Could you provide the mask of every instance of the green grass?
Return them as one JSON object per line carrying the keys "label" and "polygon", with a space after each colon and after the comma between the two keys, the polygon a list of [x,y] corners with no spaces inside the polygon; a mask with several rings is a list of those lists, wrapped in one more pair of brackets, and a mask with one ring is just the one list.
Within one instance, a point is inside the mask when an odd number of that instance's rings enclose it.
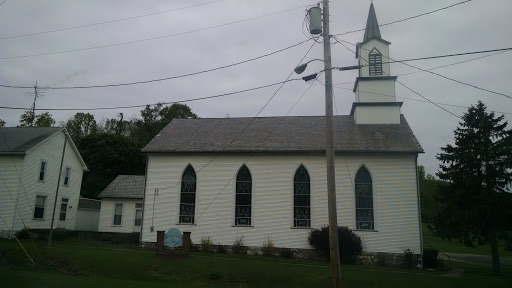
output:
{"label": "green grass", "polygon": [[[440,251],[447,253],[467,254],[484,255],[491,256],[491,247],[487,244],[482,246],[477,244],[473,247],[467,247],[456,239],[448,240],[444,240],[433,235],[429,228],[428,230],[427,224],[422,224],[423,230],[423,240],[425,248],[432,247]],[[503,243],[500,241],[499,252],[500,256],[508,257],[512,257],[512,251],[506,251]]]}
{"label": "green grass", "polygon": [[[15,241],[0,239],[0,249],[17,257],[13,260],[9,257],[10,263],[6,263],[5,259],[0,259],[0,273],[2,287],[92,287],[96,288],[105,287],[113,288],[118,287],[329,287],[329,266],[327,262],[240,255],[194,253],[187,259],[160,259],[155,257],[152,251],[120,246],[111,246],[104,248],[102,243],[77,240],[55,241],[55,247],[47,248],[45,242],[36,242],[37,249],[28,241],[22,241],[28,251],[39,262],[35,266],[22,264],[13,265],[14,260],[26,260]],[[478,273],[466,273],[459,277],[449,277],[440,272],[426,272],[385,267],[343,265],[344,287],[451,287],[472,287],[479,285],[494,287],[508,287],[512,280],[512,276],[496,277],[490,276],[487,267],[473,267]],[[210,272],[216,273],[222,277],[217,280],[210,280]],[[38,257],[36,250],[42,255]]]}

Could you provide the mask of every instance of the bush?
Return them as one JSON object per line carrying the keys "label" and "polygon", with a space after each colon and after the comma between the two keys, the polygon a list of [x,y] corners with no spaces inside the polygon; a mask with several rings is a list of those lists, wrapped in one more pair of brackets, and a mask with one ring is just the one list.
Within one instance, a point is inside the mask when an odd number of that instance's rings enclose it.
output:
{"label": "bush", "polygon": [[29,232],[30,234],[30,230],[27,227],[23,228],[23,229],[19,231],[15,234],[17,239],[29,239],[30,237]]}
{"label": "bush", "polygon": [[213,249],[212,242],[209,236],[205,236],[207,237],[203,237],[201,241],[201,251],[204,252],[213,252]]}
{"label": "bush", "polygon": [[512,232],[508,232],[504,235],[503,239],[504,237],[505,246],[505,250],[510,251],[512,252]]}
{"label": "bush", "polygon": [[288,259],[292,258],[294,254],[292,250],[288,248],[282,248],[281,250],[280,248],[279,255],[280,257]]}
{"label": "bush", "polygon": [[437,263],[438,251],[438,250],[430,248],[424,248],[423,251],[423,267],[426,268],[435,268]]}
{"label": "bush", "polygon": [[247,247],[244,246],[243,237],[243,236],[239,237],[236,237],[236,238],[233,245],[232,244],[231,250],[233,254],[246,254],[247,251]]}
{"label": "bush", "polygon": [[[340,253],[340,262],[347,264],[354,263],[357,255],[361,254],[362,250],[362,243],[360,237],[356,234],[349,228],[340,226],[338,229],[339,249]],[[317,252],[329,258],[329,227],[325,226],[319,229],[315,229],[310,232],[308,239],[309,244],[315,248]]]}
{"label": "bush", "polygon": [[276,251],[276,249],[270,236],[269,235],[267,239],[263,244],[261,250],[264,256],[274,256]]}
{"label": "bush", "polygon": [[226,254],[227,252],[227,250],[225,246],[224,245],[220,245],[220,242],[219,245],[218,244],[216,252],[220,254]]}
{"label": "bush", "polygon": [[406,249],[405,251],[404,249],[404,266],[407,268],[413,268],[414,265],[413,260],[413,253],[410,249]]}

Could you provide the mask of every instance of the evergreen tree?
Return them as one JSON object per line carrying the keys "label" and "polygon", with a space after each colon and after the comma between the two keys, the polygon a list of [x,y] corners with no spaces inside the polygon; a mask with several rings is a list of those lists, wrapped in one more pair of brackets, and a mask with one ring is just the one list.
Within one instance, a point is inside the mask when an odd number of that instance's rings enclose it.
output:
{"label": "evergreen tree", "polygon": [[448,182],[449,186],[443,190],[438,200],[440,205],[438,213],[434,219],[434,232],[439,236],[450,239],[455,238],[468,246],[474,246],[475,242],[481,245],[488,242],[491,246],[493,272],[498,274],[500,270],[498,247],[498,238],[512,228],[512,194],[505,191],[506,186],[511,183],[512,171],[512,130],[506,130],[507,122],[503,120],[505,116],[495,117],[494,113],[488,113],[484,104],[480,100],[476,106],[471,106],[462,118],[463,120],[455,131],[455,145],[447,145],[441,148],[443,152],[437,155],[437,159],[441,161],[440,170],[437,174],[440,179]]}

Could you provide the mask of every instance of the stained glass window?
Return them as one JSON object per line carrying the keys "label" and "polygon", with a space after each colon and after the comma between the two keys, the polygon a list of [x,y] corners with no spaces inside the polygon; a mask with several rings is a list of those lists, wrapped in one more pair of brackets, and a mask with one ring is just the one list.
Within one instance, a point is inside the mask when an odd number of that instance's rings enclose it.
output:
{"label": "stained glass window", "polygon": [[356,211],[356,229],[365,230],[374,230],[374,221],[373,202],[372,181],[371,176],[368,170],[363,165],[356,174],[355,183]]}
{"label": "stained glass window", "polygon": [[192,166],[188,165],[184,172],[182,176],[181,186],[181,190],[180,209],[179,223],[194,223],[195,208],[196,192],[196,174]]}
{"label": "stained glass window", "polygon": [[249,170],[244,164],[238,172],[236,179],[236,194],[235,217],[235,225],[246,226],[250,226],[251,224],[252,185],[252,178]]}
{"label": "stained glass window", "polygon": [[297,170],[294,177],[294,227],[311,227],[310,190],[310,178],[308,173],[304,166],[301,165]]}

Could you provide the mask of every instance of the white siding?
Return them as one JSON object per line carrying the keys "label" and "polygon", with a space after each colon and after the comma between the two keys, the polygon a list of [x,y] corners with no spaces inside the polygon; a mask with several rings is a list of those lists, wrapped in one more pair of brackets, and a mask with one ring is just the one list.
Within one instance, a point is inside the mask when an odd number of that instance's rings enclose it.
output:
{"label": "white siding", "polygon": [[[140,226],[135,226],[135,203],[143,203],[142,199],[103,199],[101,205],[98,232],[110,232],[125,233],[140,232]],[[114,207],[116,203],[123,204],[122,213],[122,220],[121,225],[113,225],[114,211]]]}
{"label": "white siding", "polygon": [[[252,204],[252,227],[234,227],[235,179],[237,171],[249,156],[240,154],[220,156],[197,174],[197,195],[195,213],[196,225],[178,225],[178,220],[180,193],[180,185],[176,185],[180,180],[183,171],[190,162],[196,172],[213,158],[213,154],[197,155],[154,155],[149,155],[142,241],[156,242],[156,231],[176,227],[182,231],[190,231],[193,243],[200,243],[202,237],[208,235],[215,244],[231,245],[236,237],[243,237],[245,244],[249,246],[261,246],[267,236],[271,236],[276,246],[295,248],[311,248],[307,242],[309,229],[293,229],[293,176],[298,167],[303,164],[309,172],[311,181],[311,202],[312,226],[318,228],[328,223],[326,186],[326,172],[325,157],[319,154],[285,155],[254,155],[246,164],[252,174],[253,187]],[[415,165],[415,155],[374,155],[336,155],[336,166],[337,201],[339,225],[355,228],[355,198],[353,190],[353,182],[357,169],[364,163],[372,175],[374,187],[375,232],[357,232],[362,236],[365,251],[402,253],[407,248],[416,251],[420,250]],[[157,187],[159,191],[155,198],[154,192]],[[154,232],[149,230],[154,224]],[[155,211],[153,219],[153,204]]]}
{"label": "white siding", "polygon": [[[381,52],[382,58],[382,62],[387,64],[382,64],[383,76],[387,76],[391,75],[390,68],[390,64],[385,62],[390,62],[389,55],[389,45],[381,41],[373,39],[365,43],[362,46],[358,47],[360,57],[359,61],[359,65],[368,65],[369,53],[375,48]],[[369,75],[369,67],[367,66],[360,69],[360,77],[376,77]]]}
{"label": "white siding", "polygon": [[[23,222],[31,229],[49,229],[51,222],[63,145],[65,137],[63,131],[53,135],[28,151],[23,160],[18,156],[16,167],[21,175],[22,183],[18,190],[13,182],[17,179],[11,180],[10,189],[12,195],[19,197],[18,206],[17,206],[21,216],[17,214],[13,230],[18,231],[24,227]],[[55,211],[54,229],[58,227],[69,229],[74,229],[76,220],[76,215],[80,191],[83,172],[83,168],[77,155],[68,140],[66,148],[66,152],[63,164],[63,171],[65,171],[65,167],[71,167],[71,173],[68,186],[63,185],[64,177],[64,172],[61,178],[57,205]],[[33,218],[36,195],[41,195],[46,196],[44,214],[44,218],[39,220],[34,220]],[[3,155],[0,157],[2,165],[7,165],[10,177],[17,177],[14,166],[8,156]],[[65,221],[59,221],[60,205],[62,198],[68,198],[68,209]],[[43,181],[39,181],[39,173],[41,160],[47,161],[46,173]],[[15,206],[9,198],[9,202],[13,205],[10,209],[10,216],[6,216],[12,221],[12,212]]]}
{"label": "white siding", "polygon": [[[15,213],[15,205],[18,193],[18,189],[20,182],[18,174],[21,175],[23,166],[23,156],[16,156],[0,155],[0,215],[6,223],[0,220],[0,231],[9,231],[12,226],[14,213],[16,218],[20,217],[20,213],[23,215],[23,211],[19,213]],[[22,197],[19,201],[23,201]],[[25,215],[24,219],[26,219]]]}
{"label": "white siding", "polygon": [[356,124],[400,124],[400,106],[358,106],[355,108],[354,115]]}
{"label": "white siding", "polygon": [[356,102],[396,102],[395,91],[395,80],[375,80],[367,81],[363,80],[358,82],[356,93]]}

